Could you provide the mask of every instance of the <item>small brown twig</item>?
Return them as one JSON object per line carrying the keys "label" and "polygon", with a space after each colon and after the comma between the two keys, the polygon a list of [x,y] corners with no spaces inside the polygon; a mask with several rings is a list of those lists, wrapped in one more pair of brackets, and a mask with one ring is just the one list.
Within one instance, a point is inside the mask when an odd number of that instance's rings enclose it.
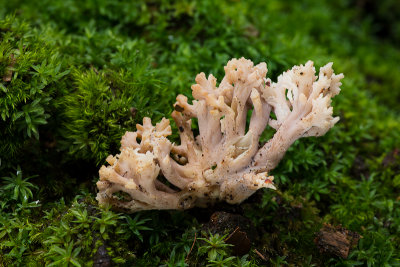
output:
{"label": "small brown twig", "polygon": [[186,261],[187,261],[192,250],[196,241],[197,237],[197,233],[195,233],[195,237],[193,243],[189,252],[185,260]]}
{"label": "small brown twig", "polygon": [[267,262],[267,259],[263,256],[265,255],[263,255],[256,249],[254,249],[254,252],[263,260]]}
{"label": "small brown twig", "polygon": [[235,234],[235,232],[239,230],[239,227],[235,227],[237,228],[226,238],[225,239],[224,241],[226,242],[228,240]]}

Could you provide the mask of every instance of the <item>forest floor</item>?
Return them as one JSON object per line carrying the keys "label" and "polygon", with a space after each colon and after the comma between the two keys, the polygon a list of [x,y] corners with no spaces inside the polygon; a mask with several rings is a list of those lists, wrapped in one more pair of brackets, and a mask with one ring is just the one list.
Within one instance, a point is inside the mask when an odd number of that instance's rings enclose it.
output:
{"label": "forest floor", "polygon": [[[10,1],[0,0],[0,180],[0,266],[300,266],[400,266],[400,44],[400,3],[395,0],[287,1],[226,0],[182,1],[159,0],[149,1],[74,0]],[[197,208],[185,211],[145,211],[129,215],[99,207],[96,200],[98,171],[108,155],[118,153],[121,137],[127,130],[134,131],[145,115],[155,122],[164,117],[169,118],[177,94],[191,95],[190,88],[197,73],[213,74],[220,81],[223,76],[223,68],[229,59],[241,57],[268,64],[268,76],[275,82],[279,73],[313,59],[316,69],[332,61],[335,72],[344,74],[342,92],[333,100],[334,114],[341,119],[323,138],[304,138],[295,142],[273,173],[278,190],[261,190],[239,205],[219,204],[206,209]],[[172,142],[178,140],[177,129],[173,126]],[[260,142],[266,142],[271,133],[268,129]]]}

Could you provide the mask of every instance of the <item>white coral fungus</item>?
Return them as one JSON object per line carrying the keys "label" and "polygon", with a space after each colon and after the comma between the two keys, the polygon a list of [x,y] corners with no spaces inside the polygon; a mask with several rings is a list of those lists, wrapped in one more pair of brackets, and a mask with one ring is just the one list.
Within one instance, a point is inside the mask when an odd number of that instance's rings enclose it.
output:
{"label": "white coral fungus", "polygon": [[[170,121],[164,118],[154,126],[149,118],[143,118],[143,125],[137,124],[137,132],[126,132],[121,141],[120,154],[106,158],[109,166],[102,166],[99,172],[101,178],[97,183],[99,191],[96,199],[102,204],[110,204],[126,212],[155,209],[187,209],[196,206],[205,206],[216,201],[225,201],[232,204],[242,202],[260,188],[275,188],[268,172],[275,168],[293,142],[302,137],[323,135],[340,119],[332,117],[331,98],[339,93],[343,74],[335,75],[329,63],[321,68],[317,78],[313,62],[309,61],[304,65],[296,66],[279,76],[276,84],[266,78],[267,66],[265,62],[254,66],[252,61],[242,58],[230,60],[225,67],[225,76],[217,88],[216,78],[211,74],[207,79],[204,73],[197,74],[196,84],[192,86],[193,101],[190,105],[186,96],[178,95],[172,117],[178,127],[180,136],[180,144],[171,143],[167,138],[171,133]],[[259,137],[268,125],[275,129],[276,133],[267,143],[259,148]],[[199,133],[196,137],[191,128],[193,118],[197,118]],[[248,113],[252,113],[247,127],[246,125]],[[271,112],[275,113],[276,120],[271,118]]]}

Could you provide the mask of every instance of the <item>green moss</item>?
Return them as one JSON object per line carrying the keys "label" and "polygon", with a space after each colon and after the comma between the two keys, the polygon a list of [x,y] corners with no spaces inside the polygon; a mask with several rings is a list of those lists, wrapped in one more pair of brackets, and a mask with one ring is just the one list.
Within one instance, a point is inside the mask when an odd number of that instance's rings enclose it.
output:
{"label": "green moss", "polygon": [[1,78],[0,105],[1,114],[0,125],[2,129],[0,136],[0,153],[3,160],[12,158],[28,139],[33,138],[39,139],[39,126],[47,124],[54,107],[51,101],[65,90],[65,76],[70,72],[66,68],[64,59],[58,52],[58,48],[48,43],[45,36],[40,35],[38,31],[30,29],[27,23],[21,22],[12,16],[9,16],[0,22],[0,26],[1,42],[0,47],[1,55],[0,74]]}
{"label": "green moss", "polygon": [[[87,71],[74,71],[72,75],[76,89],[60,101],[60,105],[63,110],[64,120],[62,135],[65,139],[61,145],[76,159],[94,160],[98,164],[103,163],[105,158],[111,153],[117,153],[121,136],[128,130],[134,130],[137,123],[141,123],[141,119],[145,116],[151,117],[158,120],[166,109],[165,100],[161,98],[161,83],[152,76],[152,71],[145,68],[147,62],[135,62],[130,66],[129,71],[120,70],[119,72],[110,69],[98,71],[94,69]],[[151,105],[150,95],[154,96],[151,101],[157,101],[156,105]]]}
{"label": "green moss", "polygon": [[[398,32],[399,24],[396,20],[397,1],[387,0],[377,5],[367,1],[306,1],[169,1],[76,1],[32,1],[0,1],[0,159],[0,265],[30,266],[57,265],[92,266],[98,259],[97,251],[102,250],[108,253],[105,259],[123,266],[206,266],[226,266],[289,265],[304,266],[399,265],[400,237],[399,175],[400,121],[398,116],[400,91]],[[255,223],[259,238],[246,257],[233,257],[221,236],[201,235],[202,224],[207,218],[195,212],[159,211],[125,215],[98,208],[95,199],[95,183],[98,169],[107,155],[118,153],[120,137],[147,116],[157,122],[162,116],[169,117],[176,94],[182,93],[190,97],[190,87],[198,72],[213,73],[220,81],[227,59],[245,56],[255,62],[266,61],[272,79],[293,65],[312,59],[318,67],[333,60],[335,72],[344,72],[342,93],[334,99],[334,113],[342,119],[325,137],[298,140],[289,150],[284,159],[273,172],[280,191],[263,191],[241,205],[245,215]],[[347,260],[319,253],[313,241],[316,233],[324,222],[341,225],[364,236]],[[216,243],[223,248],[210,256],[208,244]],[[266,141],[271,134],[270,128],[264,133],[262,141]],[[266,263],[253,249],[266,255]]]}

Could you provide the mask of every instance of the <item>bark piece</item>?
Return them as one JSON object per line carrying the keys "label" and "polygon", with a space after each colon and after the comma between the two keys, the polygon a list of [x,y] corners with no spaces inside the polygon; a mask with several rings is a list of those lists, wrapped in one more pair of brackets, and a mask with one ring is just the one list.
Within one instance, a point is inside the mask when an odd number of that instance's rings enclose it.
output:
{"label": "bark piece", "polygon": [[321,253],[326,253],[335,255],[344,259],[348,259],[347,258],[352,247],[356,245],[361,237],[358,233],[348,230],[340,226],[335,227],[329,224],[325,224],[320,230],[317,234],[314,240],[315,243],[319,249]]}

